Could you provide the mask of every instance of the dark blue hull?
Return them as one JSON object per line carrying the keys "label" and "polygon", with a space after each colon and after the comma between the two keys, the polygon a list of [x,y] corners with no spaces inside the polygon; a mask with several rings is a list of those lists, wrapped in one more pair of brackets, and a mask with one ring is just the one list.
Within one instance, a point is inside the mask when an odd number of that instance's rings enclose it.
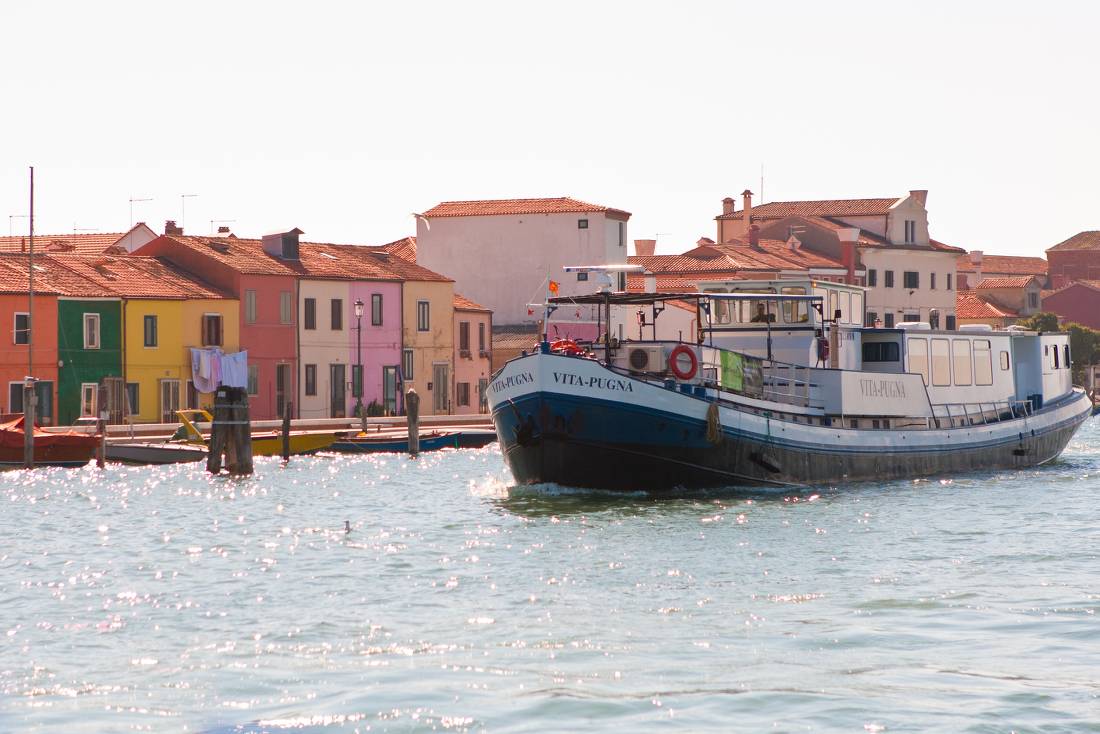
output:
{"label": "dark blue hull", "polygon": [[[431,436],[421,436],[418,449],[423,452],[448,448],[479,448],[496,441],[496,433],[486,430],[470,430],[466,431],[457,431]],[[408,438],[384,439],[361,437],[342,439],[331,445],[331,450],[352,453],[403,453],[408,451]]]}

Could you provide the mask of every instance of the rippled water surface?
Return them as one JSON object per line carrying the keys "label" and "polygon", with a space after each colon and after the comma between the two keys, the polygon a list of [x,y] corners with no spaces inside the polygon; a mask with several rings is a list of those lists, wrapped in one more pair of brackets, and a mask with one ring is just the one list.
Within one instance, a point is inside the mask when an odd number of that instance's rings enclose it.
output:
{"label": "rippled water surface", "polygon": [[403,457],[322,457],[259,461],[252,479],[209,478],[199,466],[20,471],[0,474],[0,731],[130,732],[577,731],[657,731],[673,726],[692,731],[1100,731],[1100,419],[1090,420],[1057,463],[1039,469],[923,481],[827,488],[791,496],[718,494],[675,500],[511,488],[497,447]]}

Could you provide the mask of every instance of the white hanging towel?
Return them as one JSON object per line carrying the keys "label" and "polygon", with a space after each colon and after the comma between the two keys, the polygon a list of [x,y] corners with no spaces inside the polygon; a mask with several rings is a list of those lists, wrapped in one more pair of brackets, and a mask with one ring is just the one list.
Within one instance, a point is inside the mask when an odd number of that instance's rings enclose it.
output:
{"label": "white hanging towel", "polygon": [[215,391],[218,385],[211,366],[211,359],[217,358],[207,350],[191,348],[192,381],[196,390],[201,393],[211,393]]}
{"label": "white hanging towel", "polygon": [[231,354],[225,354],[221,356],[221,384],[229,387],[242,388],[248,388],[248,373],[247,350]]}

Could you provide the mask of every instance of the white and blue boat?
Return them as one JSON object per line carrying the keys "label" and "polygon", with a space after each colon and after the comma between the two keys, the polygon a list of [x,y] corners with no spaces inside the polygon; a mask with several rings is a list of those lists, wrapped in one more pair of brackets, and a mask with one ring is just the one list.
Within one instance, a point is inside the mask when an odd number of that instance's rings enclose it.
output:
{"label": "white and blue boat", "polygon": [[[976,326],[942,331],[924,322],[899,324],[897,328],[866,328],[858,287],[814,281],[738,283],[738,291],[665,294],[603,292],[579,298],[551,299],[552,304],[601,304],[605,327],[597,344],[541,341],[530,351],[506,363],[490,380],[488,400],[505,460],[518,484],[551,483],[574,487],[664,493],[687,489],[749,485],[787,487],[1031,467],[1056,459],[1093,408],[1083,389],[1072,385],[1068,335]],[[690,333],[658,328],[658,317],[673,303],[690,317]],[[627,339],[621,326],[623,312],[638,315],[638,340]]]}

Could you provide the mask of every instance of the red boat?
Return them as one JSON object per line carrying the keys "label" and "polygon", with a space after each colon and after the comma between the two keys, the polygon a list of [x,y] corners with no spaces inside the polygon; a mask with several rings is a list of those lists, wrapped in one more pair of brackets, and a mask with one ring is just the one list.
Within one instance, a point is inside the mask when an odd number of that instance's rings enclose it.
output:
{"label": "red boat", "polygon": [[[72,431],[60,432],[48,432],[35,426],[34,431],[34,466],[81,466],[87,463],[93,458],[98,440],[96,436]],[[23,466],[25,433],[24,428],[24,418],[21,416],[15,419],[0,423],[0,466]]]}

